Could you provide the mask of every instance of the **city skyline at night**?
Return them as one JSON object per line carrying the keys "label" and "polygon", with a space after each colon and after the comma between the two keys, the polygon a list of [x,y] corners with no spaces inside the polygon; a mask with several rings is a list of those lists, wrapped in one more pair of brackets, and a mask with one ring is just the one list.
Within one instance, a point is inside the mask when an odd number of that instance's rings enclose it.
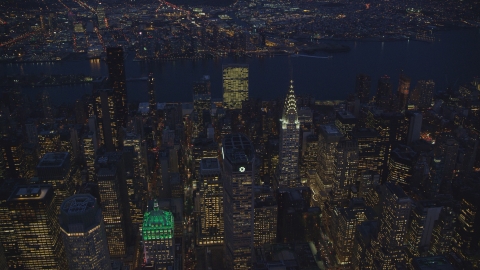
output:
{"label": "city skyline at night", "polygon": [[480,77],[480,2],[451,0],[295,1],[240,0],[233,2],[175,0],[171,2],[139,0],[8,0],[0,2],[0,269],[224,270],[317,269],[480,269]]}

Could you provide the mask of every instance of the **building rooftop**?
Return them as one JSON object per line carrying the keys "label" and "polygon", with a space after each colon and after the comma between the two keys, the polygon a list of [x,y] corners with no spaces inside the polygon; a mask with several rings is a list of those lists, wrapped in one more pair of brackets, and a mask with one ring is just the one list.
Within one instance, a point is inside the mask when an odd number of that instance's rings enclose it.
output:
{"label": "building rooftop", "polygon": [[220,164],[217,158],[203,158],[200,163],[200,170],[201,174],[203,172],[215,171],[220,170]]}
{"label": "building rooftop", "polygon": [[53,153],[46,153],[42,158],[39,163],[37,167],[62,167],[65,162],[68,158],[69,154],[68,152],[57,152]]}
{"label": "building rooftop", "polygon": [[53,189],[51,185],[47,184],[43,185],[27,185],[17,186],[13,191],[8,201],[10,202],[31,201],[41,201],[49,197],[53,197]]}
{"label": "building rooftop", "polygon": [[158,207],[158,203],[155,199],[154,205],[152,210],[148,211],[144,214],[144,218],[142,230],[142,237],[144,241],[164,239],[168,239],[173,238],[174,220],[172,213],[168,211],[162,210]]}
{"label": "building rooftop", "polygon": [[68,198],[62,203],[61,208],[62,213],[71,214],[77,214],[85,212],[95,206],[96,202],[96,200],[92,195],[88,194],[77,194]]}
{"label": "building rooftop", "polygon": [[246,136],[242,134],[229,134],[224,137],[222,150],[223,158],[228,160],[231,164],[242,163],[252,163],[254,156],[254,149],[252,144]]}

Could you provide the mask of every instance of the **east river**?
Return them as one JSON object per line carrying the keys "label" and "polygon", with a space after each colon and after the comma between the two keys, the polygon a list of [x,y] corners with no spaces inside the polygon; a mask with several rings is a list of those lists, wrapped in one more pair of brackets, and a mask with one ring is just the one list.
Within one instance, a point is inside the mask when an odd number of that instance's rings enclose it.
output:
{"label": "east river", "polygon": [[[396,89],[399,75],[402,70],[412,79],[412,88],[420,79],[432,79],[436,82],[435,91],[441,91],[449,87],[456,87],[460,84],[470,82],[475,77],[480,77],[480,29],[456,29],[458,30],[435,31],[435,42],[430,43],[412,40],[382,42],[378,41],[349,41],[335,42],[352,47],[349,52],[332,54],[320,53],[313,55],[319,57],[297,57],[279,56],[206,59],[138,62],[133,60],[133,52],[129,52],[125,65],[127,78],[145,77],[152,71],[157,82],[155,83],[157,102],[187,102],[192,100],[192,84],[203,75],[210,75],[211,83],[212,97],[217,99],[222,97],[222,65],[232,63],[249,63],[249,77],[250,97],[266,100],[277,99],[285,94],[292,74],[296,94],[309,95],[321,100],[344,99],[353,91],[357,73],[366,73],[372,77],[372,92],[375,92],[378,78],[385,74],[391,77],[394,90]],[[107,76],[108,72],[106,62],[98,60],[68,61],[51,63],[22,63],[0,64],[0,76],[16,74],[83,74],[93,76]],[[45,89],[50,92],[51,100],[56,104],[72,102],[91,91],[91,84],[49,87],[23,88],[24,94],[32,97]],[[130,102],[147,101],[147,82],[143,80],[127,81],[128,98]],[[332,55],[330,59],[322,57]]]}

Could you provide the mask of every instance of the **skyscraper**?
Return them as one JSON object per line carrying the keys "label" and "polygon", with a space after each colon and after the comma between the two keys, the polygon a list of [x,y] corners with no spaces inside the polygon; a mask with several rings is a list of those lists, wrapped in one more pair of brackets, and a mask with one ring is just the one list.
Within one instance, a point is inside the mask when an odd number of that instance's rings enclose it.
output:
{"label": "skyscraper", "polygon": [[367,103],[369,98],[371,85],[371,77],[365,74],[358,74],[356,78],[355,91],[356,97],[358,97],[362,103]]}
{"label": "skyscraper", "polygon": [[249,139],[244,134],[229,134],[224,137],[222,146],[223,164],[224,196],[224,202],[225,256],[225,265],[226,269],[250,269],[252,265],[253,239],[254,239],[253,230],[253,192],[255,153],[253,146]]}
{"label": "skyscraper", "polygon": [[381,186],[381,198],[382,208],[381,223],[378,238],[374,243],[375,249],[375,258],[377,266],[381,269],[390,269],[397,265],[405,262],[406,260],[404,239],[407,231],[407,227],[409,220],[412,201],[399,186],[391,183],[386,183]]}
{"label": "skyscraper", "polygon": [[197,195],[199,201],[198,203],[200,212],[200,216],[197,241],[199,245],[214,245],[223,244],[224,235],[223,200],[223,183],[221,175],[221,169],[220,164],[217,158],[204,158],[200,160],[199,183],[198,187],[199,191]]}
{"label": "skyscraper", "polygon": [[151,116],[155,116],[156,114],[157,105],[156,101],[155,90],[155,78],[153,77],[153,73],[150,73],[148,77],[148,88],[149,108],[149,112]]}
{"label": "skyscraper", "polygon": [[298,121],[297,102],[293,87],[293,80],[291,84],[285,100],[281,122],[280,147],[279,151],[278,180],[278,186],[296,187],[301,186],[299,175],[299,167],[298,163],[300,144],[299,136],[300,132],[300,122]]}
{"label": "skyscraper", "polygon": [[100,137],[102,144],[106,146],[107,151],[114,151],[118,145],[118,128],[119,120],[116,108],[116,98],[115,93],[110,89],[96,89],[93,94],[95,98],[95,114],[97,117],[97,121],[100,133]]}
{"label": "skyscraper", "polygon": [[57,208],[55,213],[59,214],[61,205],[66,198],[74,194],[74,188],[76,184],[72,178],[71,172],[70,153],[66,152],[57,152],[55,153],[48,153],[44,155],[37,166],[37,174],[39,179],[42,184],[50,184],[53,186],[55,195],[54,201]]}
{"label": "skyscraper", "polygon": [[60,227],[69,269],[93,269],[98,270],[111,269],[111,265],[105,228],[101,210],[93,196],[89,194],[76,194],[66,199],[61,206]]}
{"label": "skyscraper", "polygon": [[397,104],[398,108],[401,112],[405,110],[408,103],[408,99],[410,88],[411,79],[404,74],[403,75],[403,71],[400,75],[398,88],[397,97]]}
{"label": "skyscraper", "polygon": [[[206,75],[199,81],[194,82],[193,87],[193,116],[194,132],[193,137],[195,138],[201,135],[206,136],[206,129],[205,125],[207,124],[208,119],[207,119],[211,112],[211,101],[210,80],[210,76]],[[207,117],[204,117],[204,114],[206,114]]]}
{"label": "skyscraper", "polygon": [[260,187],[255,187],[254,194],[255,192],[254,209],[254,243],[255,247],[260,247],[266,244],[276,243],[277,233],[277,227],[278,205],[273,192],[271,188],[262,186]]}
{"label": "skyscraper", "polygon": [[409,104],[413,105],[419,108],[420,109],[425,109],[431,107],[433,99],[434,89],[435,83],[431,80],[425,81],[427,80],[419,80],[416,85],[411,94]]}
{"label": "skyscraper", "polygon": [[67,263],[59,227],[54,200],[54,191],[51,185],[42,185],[16,186],[7,202],[10,214],[11,221],[16,229],[14,234],[18,249],[20,255],[14,268],[37,269],[67,269]]}
{"label": "skyscraper", "polygon": [[123,257],[126,253],[126,217],[124,207],[128,207],[128,201],[126,204],[121,196],[122,182],[125,181],[123,173],[123,166],[120,154],[114,153],[107,153],[106,155],[98,158],[97,164],[99,168],[96,175],[99,188],[103,213],[103,219],[105,224],[110,254],[113,257]]}
{"label": "skyscraper", "polygon": [[377,107],[378,107],[385,110],[389,110],[390,108],[392,97],[392,88],[390,80],[390,76],[384,75],[378,81],[378,83],[376,95],[375,99]]}
{"label": "skyscraper", "polygon": [[105,17],[105,10],[101,3],[98,4],[96,12],[97,10],[98,27],[100,29],[104,29],[106,28]]}
{"label": "skyscraper", "polygon": [[318,166],[317,170],[321,181],[323,185],[333,185],[335,177],[334,163],[337,144],[343,137],[342,133],[333,125],[321,125],[320,128],[319,141],[318,146],[319,150],[318,159]]}
{"label": "skyscraper", "polygon": [[173,267],[175,255],[174,232],[174,218],[171,212],[160,209],[157,200],[154,200],[149,206],[149,208],[144,216],[142,230],[142,237],[144,253],[144,263],[155,265],[155,269],[169,269]]}
{"label": "skyscraper", "polygon": [[229,109],[242,109],[242,102],[248,99],[249,91],[248,75],[249,69],[248,65],[236,64],[223,65],[223,98],[224,108]]}
{"label": "skyscraper", "polygon": [[118,115],[116,119],[117,121],[117,126],[120,127],[125,125],[127,114],[127,99],[126,82],[124,62],[124,55],[122,47],[108,47],[107,50],[107,61],[109,76],[110,85],[112,90],[115,101],[116,114]]}

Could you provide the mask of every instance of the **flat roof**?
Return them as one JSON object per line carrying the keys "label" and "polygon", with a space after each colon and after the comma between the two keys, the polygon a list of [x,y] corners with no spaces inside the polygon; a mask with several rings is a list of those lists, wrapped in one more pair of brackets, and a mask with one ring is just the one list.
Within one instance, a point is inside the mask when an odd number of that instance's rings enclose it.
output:
{"label": "flat roof", "polygon": [[249,163],[253,161],[254,155],[254,149],[252,144],[246,135],[242,134],[229,134],[224,137],[222,145],[223,145],[222,150],[223,155],[225,159],[229,160],[229,162],[233,164],[240,163]]}
{"label": "flat roof", "polygon": [[39,163],[37,167],[61,167],[68,158],[69,154],[68,152],[58,152],[52,153],[54,152],[50,153],[46,153],[42,158]]}

